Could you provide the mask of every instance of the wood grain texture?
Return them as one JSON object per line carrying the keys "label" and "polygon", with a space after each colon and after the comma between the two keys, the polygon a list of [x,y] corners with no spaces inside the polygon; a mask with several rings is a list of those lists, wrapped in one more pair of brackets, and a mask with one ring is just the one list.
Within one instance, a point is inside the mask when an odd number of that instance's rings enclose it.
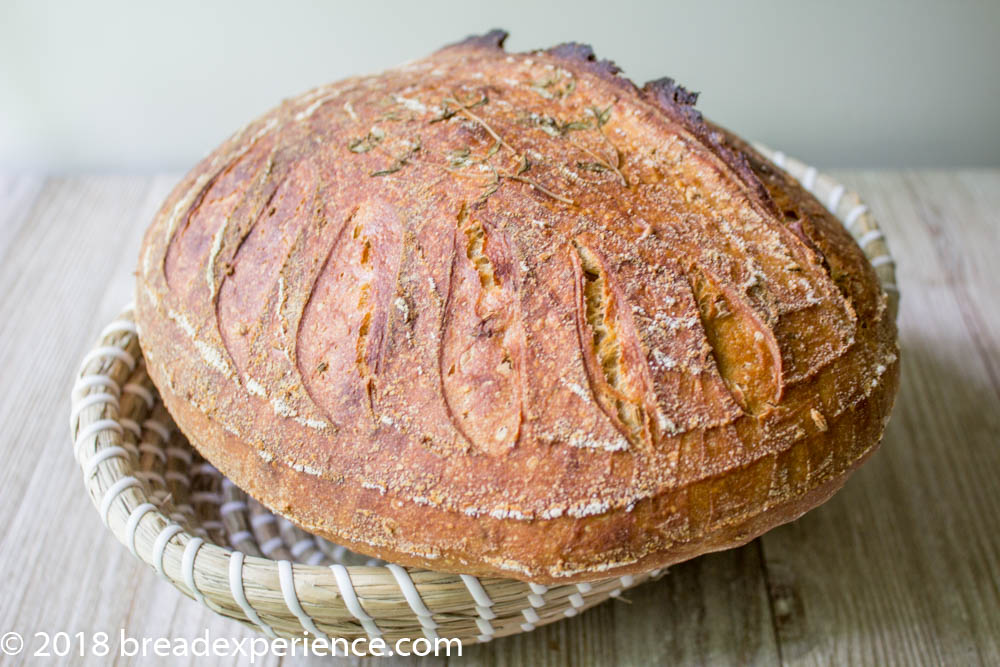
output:
{"label": "wood grain texture", "polygon": [[0,219],[5,222],[0,228],[0,258],[3,258],[13,239],[21,228],[21,223],[28,218],[28,209],[36,200],[41,189],[44,179],[40,176],[29,174],[7,174],[0,174]]}
{"label": "wood grain texture", "polygon": [[882,451],[830,502],[800,521],[769,533],[762,540],[776,616],[776,627],[784,662],[799,664],[896,663],[995,664],[1000,658],[1000,496],[996,476],[1000,468],[1000,393],[994,370],[1000,357],[998,296],[1000,287],[991,254],[998,245],[997,211],[1000,203],[997,175],[993,173],[839,174],[845,184],[864,194],[884,227],[898,264],[898,276],[903,296],[900,319],[903,367],[901,389]]}
{"label": "wood grain texture", "polygon": [[[467,650],[463,663],[495,665],[538,664],[997,664],[1000,660],[1000,382],[1000,282],[993,254],[1000,245],[1000,170],[965,172],[843,172],[835,175],[863,195],[884,227],[897,260],[903,297],[900,318],[903,371],[900,395],[881,450],[827,505],[741,549],[706,556],[672,568],[665,577],[578,617],[522,635]],[[67,439],[68,388],[78,360],[104,323],[130,298],[133,262],[144,227],[177,176],[83,177],[52,179],[8,175],[0,179],[0,336],[2,367],[0,501],[0,631],[126,632],[131,636],[195,638],[208,628],[214,636],[249,637],[253,633],[188,601],[138,562],[107,533],[86,497]],[[439,663],[429,660],[383,660],[380,664]],[[81,664],[107,664],[92,657]],[[282,664],[274,657],[256,664]]]}

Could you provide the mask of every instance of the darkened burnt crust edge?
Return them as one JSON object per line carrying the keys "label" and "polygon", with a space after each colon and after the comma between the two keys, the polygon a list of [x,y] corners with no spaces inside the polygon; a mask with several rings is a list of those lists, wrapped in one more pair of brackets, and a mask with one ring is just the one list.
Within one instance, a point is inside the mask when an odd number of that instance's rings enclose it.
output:
{"label": "darkened burnt crust edge", "polygon": [[[734,171],[760,204],[772,213],[776,213],[776,208],[766,188],[754,172],[745,154],[728,146],[724,131],[705,120],[701,112],[695,108],[700,93],[689,90],[674,79],[666,76],[646,82],[641,88],[633,81],[622,73],[622,69],[611,59],[599,59],[590,45],[577,42],[566,42],[540,52],[555,58],[572,62],[616,86],[630,89],[662,111],[670,120],[679,123]],[[502,50],[509,33],[502,29],[494,29],[482,35],[473,35],[444,49],[463,48]]]}
{"label": "darkened burnt crust edge", "polygon": [[509,34],[505,29],[495,28],[486,33],[478,35],[471,35],[460,41],[446,46],[439,50],[445,50],[459,48],[476,48],[492,50],[503,50],[503,45]]}

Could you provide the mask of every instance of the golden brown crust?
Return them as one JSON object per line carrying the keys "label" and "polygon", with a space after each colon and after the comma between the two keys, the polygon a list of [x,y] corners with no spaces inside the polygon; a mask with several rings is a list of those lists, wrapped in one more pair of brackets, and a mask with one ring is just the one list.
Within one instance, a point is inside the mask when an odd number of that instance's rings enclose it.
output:
{"label": "golden brown crust", "polygon": [[825,500],[877,445],[899,381],[894,329],[875,274],[845,230],[809,194],[738,139],[700,119],[690,94],[665,79],[638,89],[579,44],[518,56],[501,51],[502,35],[490,33],[385,74],[340,82],[291,100],[241,131],[193,170],[173,192],[146,235],[139,264],[137,315],[150,374],[178,424],[205,456],[252,495],[305,528],[366,553],[428,568],[551,582],[583,580],[649,569],[741,543]]}

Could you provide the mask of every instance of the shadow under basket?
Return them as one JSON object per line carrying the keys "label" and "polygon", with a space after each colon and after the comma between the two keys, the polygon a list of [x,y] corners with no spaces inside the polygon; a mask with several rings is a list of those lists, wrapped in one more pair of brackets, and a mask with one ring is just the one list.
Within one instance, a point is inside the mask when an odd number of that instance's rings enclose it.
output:
{"label": "shadow under basket", "polygon": [[[115,537],[180,591],[217,612],[271,636],[333,638],[456,638],[469,643],[520,633],[574,615],[664,573],[659,570],[579,584],[543,586],[510,579],[473,577],[405,567],[370,559],[302,531],[255,502],[201,457],[174,425],[145,370],[130,308],[103,330],[96,346],[85,355],[72,392],[71,428],[77,457],[92,502]],[[811,167],[763,147],[757,147],[796,179],[843,222],[870,259],[889,297],[891,313],[895,316],[898,300],[894,264],[879,227],[857,195]]]}

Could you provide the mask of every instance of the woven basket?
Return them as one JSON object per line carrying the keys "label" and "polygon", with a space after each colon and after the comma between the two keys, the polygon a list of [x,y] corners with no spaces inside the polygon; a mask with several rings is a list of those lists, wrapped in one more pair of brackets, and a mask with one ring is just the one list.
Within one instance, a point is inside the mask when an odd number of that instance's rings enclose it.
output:
{"label": "woven basket", "polygon": [[[77,458],[92,502],[115,537],[180,591],[216,612],[273,636],[302,637],[304,632],[319,638],[381,637],[386,640],[446,637],[474,643],[517,633],[573,615],[663,573],[657,569],[643,575],[618,577],[587,583],[546,587],[510,579],[473,577],[398,566],[360,556],[305,532],[273,514],[245,494],[200,457],[174,425],[145,370],[130,308],[102,331],[97,345],[84,357],[72,395],[71,425]],[[857,195],[803,163],[758,147],[817,196],[849,229],[877,269],[895,314],[898,295],[895,285],[894,265],[877,224]]]}

